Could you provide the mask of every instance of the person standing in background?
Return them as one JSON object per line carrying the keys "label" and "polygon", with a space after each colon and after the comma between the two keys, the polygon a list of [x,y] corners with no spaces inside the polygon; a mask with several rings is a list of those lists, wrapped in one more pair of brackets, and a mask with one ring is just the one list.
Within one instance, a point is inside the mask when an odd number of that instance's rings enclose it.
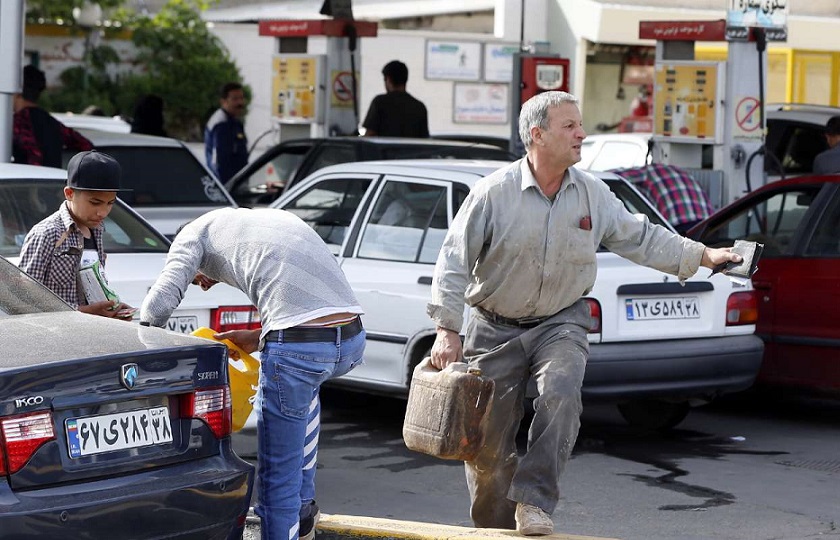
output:
{"label": "person standing in background", "polygon": [[366,136],[407,137],[429,138],[427,109],[423,103],[406,92],[406,85],[408,77],[408,68],[404,63],[394,60],[385,65],[382,71],[386,92],[375,97],[372,101],[363,124]]}
{"label": "person standing in background", "polygon": [[248,163],[248,153],[247,140],[241,119],[245,113],[246,102],[243,87],[240,83],[230,82],[222,86],[220,93],[220,106],[210,118],[206,125],[204,135],[206,163],[223,184]]}
{"label": "person standing in background", "polygon": [[840,116],[834,116],[828,120],[825,129],[825,136],[828,147],[828,149],[818,154],[814,160],[813,169],[813,174],[833,174],[840,173]]}
{"label": "person standing in background", "polygon": [[23,70],[23,81],[22,92],[14,95],[13,102],[13,158],[15,163],[47,166],[62,169],[62,150],[85,151],[94,149],[92,143],[76,131],[67,127],[50,115],[50,113],[38,106],[38,101],[46,86],[46,78],[44,72],[32,65],[26,65]]}

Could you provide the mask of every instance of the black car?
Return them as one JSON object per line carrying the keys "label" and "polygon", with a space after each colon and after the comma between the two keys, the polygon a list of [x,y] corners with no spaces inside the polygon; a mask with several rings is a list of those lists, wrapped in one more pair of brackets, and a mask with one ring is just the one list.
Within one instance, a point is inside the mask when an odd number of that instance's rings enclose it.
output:
{"label": "black car", "polygon": [[349,162],[400,159],[474,159],[512,161],[519,158],[502,148],[485,144],[446,140],[376,137],[331,137],[290,140],[272,147],[230,179],[225,186],[237,203],[242,206],[257,206],[268,205],[298,181],[323,167]]}
{"label": "black car", "polygon": [[231,449],[231,412],[226,347],[209,341],[116,320],[80,313],[0,256],[0,343],[4,352],[0,360],[0,537],[12,539],[173,538],[229,539],[241,537],[251,497],[254,473],[252,466],[238,458]]}

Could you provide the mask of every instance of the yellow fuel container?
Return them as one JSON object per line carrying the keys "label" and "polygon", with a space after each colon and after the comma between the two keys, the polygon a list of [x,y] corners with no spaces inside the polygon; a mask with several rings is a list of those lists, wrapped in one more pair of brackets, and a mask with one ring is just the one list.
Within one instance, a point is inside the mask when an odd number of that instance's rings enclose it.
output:
{"label": "yellow fuel container", "polygon": [[192,332],[192,335],[200,337],[225,344],[230,351],[236,351],[240,357],[239,361],[229,357],[228,362],[228,369],[232,409],[232,431],[240,431],[253,410],[253,405],[259,385],[259,376],[260,362],[229,340],[217,340],[212,336],[217,332],[211,328],[201,327]]}

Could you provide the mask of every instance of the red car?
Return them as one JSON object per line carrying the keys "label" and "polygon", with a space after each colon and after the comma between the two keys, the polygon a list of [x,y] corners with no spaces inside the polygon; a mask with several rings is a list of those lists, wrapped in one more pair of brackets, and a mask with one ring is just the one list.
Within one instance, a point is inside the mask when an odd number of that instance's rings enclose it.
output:
{"label": "red car", "polygon": [[738,238],[764,243],[764,250],[752,282],[759,295],[759,317],[755,332],[765,341],[764,359],[757,383],[813,390],[840,392],[840,243],[840,175],[805,176],[774,182],[752,192],[690,229],[688,236],[712,246],[729,246]]}

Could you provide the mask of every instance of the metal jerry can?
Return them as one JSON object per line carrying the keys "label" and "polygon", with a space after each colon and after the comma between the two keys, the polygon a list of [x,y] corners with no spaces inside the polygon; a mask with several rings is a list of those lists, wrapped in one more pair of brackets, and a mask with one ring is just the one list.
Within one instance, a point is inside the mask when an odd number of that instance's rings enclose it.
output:
{"label": "metal jerry can", "polygon": [[441,370],[433,367],[428,356],[414,370],[410,388],[403,429],[403,437],[406,445],[409,449],[446,459],[469,461],[474,460],[484,443],[487,417],[492,404],[495,381],[483,376],[478,368],[471,368],[465,363],[454,363]]}

